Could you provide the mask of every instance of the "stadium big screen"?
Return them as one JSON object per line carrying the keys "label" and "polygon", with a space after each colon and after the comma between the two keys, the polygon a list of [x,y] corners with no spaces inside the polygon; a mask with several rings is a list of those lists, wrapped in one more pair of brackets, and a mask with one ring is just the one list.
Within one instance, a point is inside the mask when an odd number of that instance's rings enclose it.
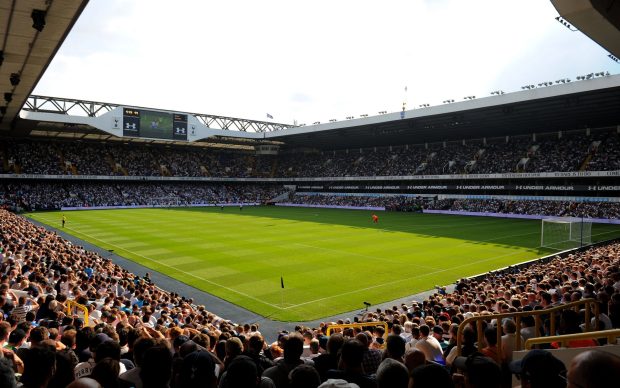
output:
{"label": "stadium big screen", "polygon": [[187,140],[187,115],[183,114],[153,111],[147,110],[128,108],[123,108],[123,136],[128,136],[158,139],[177,140]]}

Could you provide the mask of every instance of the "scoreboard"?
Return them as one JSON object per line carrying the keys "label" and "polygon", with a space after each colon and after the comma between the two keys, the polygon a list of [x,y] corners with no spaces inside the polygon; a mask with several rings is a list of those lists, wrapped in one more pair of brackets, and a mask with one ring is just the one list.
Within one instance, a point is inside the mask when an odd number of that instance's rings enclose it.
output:
{"label": "scoreboard", "polygon": [[176,140],[182,140],[187,141],[187,130],[188,116],[184,114],[146,110],[142,109],[128,108],[123,108],[123,136],[159,139]]}

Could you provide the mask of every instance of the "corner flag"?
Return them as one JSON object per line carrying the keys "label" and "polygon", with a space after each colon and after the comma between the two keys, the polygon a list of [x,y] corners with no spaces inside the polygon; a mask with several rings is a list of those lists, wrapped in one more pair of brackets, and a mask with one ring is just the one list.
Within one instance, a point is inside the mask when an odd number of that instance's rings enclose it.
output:
{"label": "corner flag", "polygon": [[283,278],[281,275],[281,288],[284,288],[284,285]]}

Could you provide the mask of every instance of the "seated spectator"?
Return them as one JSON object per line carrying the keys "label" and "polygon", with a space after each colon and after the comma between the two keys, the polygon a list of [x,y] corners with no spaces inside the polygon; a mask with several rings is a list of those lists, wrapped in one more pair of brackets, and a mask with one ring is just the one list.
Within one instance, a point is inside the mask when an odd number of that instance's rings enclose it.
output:
{"label": "seated spectator", "polygon": [[611,353],[596,349],[585,351],[574,357],[566,375],[566,382],[569,388],[577,387],[582,388],[606,388],[615,382],[620,381],[620,357]]}
{"label": "seated spectator", "polygon": [[321,384],[319,372],[313,366],[306,364],[301,364],[294,368],[289,374],[289,387],[302,388],[317,388]]}
{"label": "seated spectator", "polygon": [[306,363],[313,363],[311,361],[300,359],[303,352],[303,338],[298,334],[294,333],[289,335],[284,340],[283,353],[283,359],[275,362],[275,365],[265,370],[262,375],[271,379],[277,388],[284,388],[288,386],[289,374],[293,369],[299,365]]}
{"label": "seated spectator", "polygon": [[351,383],[355,383],[361,388],[376,388],[376,380],[372,377],[365,374],[362,367],[362,363],[364,351],[364,345],[356,339],[348,339],[342,346],[338,369],[332,369],[327,372],[327,379],[341,379]]}
{"label": "seated spectator", "polygon": [[424,353],[427,361],[436,362],[444,365],[445,361],[443,358],[443,354],[441,346],[437,339],[430,334],[431,330],[429,326],[424,324],[420,326],[420,338],[416,343],[415,347],[420,350]]}
{"label": "seated spectator", "polygon": [[215,373],[215,363],[212,356],[204,349],[199,349],[184,356],[183,359],[177,385],[178,387],[199,388],[213,388],[217,387],[217,379]]}
{"label": "seated spectator", "polygon": [[244,354],[245,355],[253,359],[258,369],[258,373],[262,375],[263,371],[275,365],[270,359],[266,357],[263,351],[266,350],[264,340],[261,334],[255,332],[248,340],[248,345],[246,350]]}
{"label": "seated spectator", "polygon": [[0,357],[0,386],[8,388],[17,388],[17,382],[16,377],[11,364],[10,364],[9,360],[4,358]]}
{"label": "seated spectator", "polygon": [[[560,316],[559,333],[560,335],[581,333],[580,322],[578,313],[573,310],[567,309],[562,311]],[[595,339],[585,339],[581,340],[572,340],[567,343],[567,347],[574,348],[591,347],[600,345]],[[556,349],[561,347],[560,342],[555,342],[550,345]]]}
{"label": "seated spectator", "polygon": [[[226,371],[220,379],[219,388],[274,388],[276,387],[273,381],[269,378],[265,376],[259,376],[256,365],[252,359],[244,355],[240,355],[233,360]],[[287,377],[287,385],[288,383],[288,375]]]}
{"label": "seated spectator", "polygon": [[484,331],[484,339],[485,345],[480,351],[483,355],[492,359],[498,362],[502,362],[503,359],[498,350],[497,343],[497,330],[491,326]]}
{"label": "seated spectator", "polygon": [[49,347],[44,346],[40,347],[36,347],[29,350],[24,360],[24,372],[21,377],[20,382],[24,388],[37,388],[46,387],[52,378],[55,371],[55,351]]}
{"label": "seated spectator", "polygon": [[140,378],[141,365],[142,365],[144,353],[149,349],[155,345],[155,340],[151,338],[146,338],[138,338],[133,346],[133,356],[135,367],[132,369],[120,374],[119,378],[121,382],[127,385],[132,385],[136,388],[142,388],[142,382]]}
{"label": "seated spectator", "polygon": [[167,388],[169,387],[172,374],[172,352],[168,344],[163,340],[157,340],[156,344],[152,347],[146,350],[143,356],[142,365],[140,373],[140,377],[143,387],[156,388]]}
{"label": "seated spectator", "polygon": [[521,382],[521,388],[566,388],[566,382],[562,377],[562,373],[566,373],[566,368],[562,361],[553,356],[549,351],[535,349],[530,351],[520,360],[510,362],[510,370]]}
{"label": "seated spectator", "polygon": [[384,358],[390,358],[402,363],[404,362],[405,346],[405,340],[399,335],[393,334],[389,334],[386,343],[386,348],[384,354]]}
{"label": "seated spectator", "polygon": [[344,337],[338,333],[333,333],[329,338],[326,345],[326,353],[323,354],[313,359],[315,367],[319,373],[322,381],[327,381],[327,372],[332,369],[337,369],[339,361],[339,353],[344,343]]}
{"label": "seated spectator", "polygon": [[120,386],[119,382],[120,362],[117,360],[110,357],[105,357],[97,362],[94,368],[93,368],[89,377],[95,380],[100,383],[103,388],[117,388]]}
{"label": "seated spectator", "polygon": [[417,367],[410,373],[409,388],[424,388],[428,387],[439,388],[453,388],[454,384],[451,376],[446,367],[433,363],[429,363]]}
{"label": "seated spectator", "polygon": [[380,365],[377,371],[376,378],[378,388],[407,388],[409,379],[409,372],[403,363],[387,357]]}
{"label": "seated spectator", "polygon": [[406,351],[404,358],[404,363],[410,373],[416,368],[426,364],[426,357],[424,353],[418,349],[414,348]]}
{"label": "seated spectator", "polygon": [[372,340],[372,336],[367,332],[358,333],[355,338],[359,340],[365,347],[365,349],[362,364],[365,374],[375,374],[382,360],[383,356],[382,352],[378,349],[370,348],[370,341]]}
{"label": "seated spectator", "polygon": [[479,353],[475,353],[467,357],[457,357],[454,362],[454,366],[463,373],[462,375],[456,374],[455,378],[457,382],[456,386],[463,386],[469,388],[501,388],[501,371],[500,367],[494,360]]}

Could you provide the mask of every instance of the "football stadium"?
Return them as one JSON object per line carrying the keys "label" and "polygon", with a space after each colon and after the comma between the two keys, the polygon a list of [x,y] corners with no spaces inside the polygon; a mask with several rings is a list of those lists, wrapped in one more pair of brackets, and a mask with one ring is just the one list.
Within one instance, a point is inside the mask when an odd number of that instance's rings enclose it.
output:
{"label": "football stadium", "polygon": [[[403,101],[391,109],[304,124],[290,120],[244,118],[244,109],[230,116],[125,101],[126,92],[139,86],[118,82],[116,103],[67,97],[61,87],[56,97],[33,93],[54,68],[52,62],[79,30],[76,26],[95,4],[86,0],[0,0],[0,93],[0,348],[1,387],[432,387],[610,387],[620,385],[620,74],[620,3],[598,0],[545,2],[554,15],[553,25],[605,52],[608,69],[525,85],[520,88],[428,104],[409,101],[407,85]],[[181,48],[151,54],[155,62],[167,55],[179,58]],[[113,75],[92,74],[93,84],[112,82]],[[160,79],[146,94],[158,94],[169,85]],[[234,79],[232,70],[217,77]],[[77,83],[87,94],[92,87]],[[451,85],[440,85],[449,96]]]}

